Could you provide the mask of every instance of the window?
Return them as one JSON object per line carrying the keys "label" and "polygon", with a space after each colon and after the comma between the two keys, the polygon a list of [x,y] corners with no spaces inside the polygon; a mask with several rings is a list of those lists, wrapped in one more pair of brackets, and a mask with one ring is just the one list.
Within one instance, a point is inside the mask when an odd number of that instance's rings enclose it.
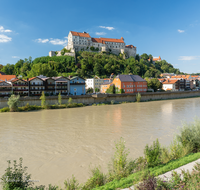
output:
{"label": "window", "polygon": [[74,88],[74,91],[76,91],[76,88]]}

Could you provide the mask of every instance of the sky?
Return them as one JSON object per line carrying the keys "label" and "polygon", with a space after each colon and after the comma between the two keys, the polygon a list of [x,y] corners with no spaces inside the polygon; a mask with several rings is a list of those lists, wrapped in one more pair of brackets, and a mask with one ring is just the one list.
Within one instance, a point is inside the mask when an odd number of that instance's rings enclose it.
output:
{"label": "sky", "polygon": [[57,1],[53,0],[0,0],[0,64],[6,65],[7,63],[14,64],[20,59],[32,57],[32,59],[43,56],[48,56],[49,51],[55,51],[63,49],[67,44],[67,37],[70,31],[74,31],[81,32],[85,31],[89,33],[91,37],[119,38],[123,37],[127,46],[131,44],[137,47],[137,53],[141,55],[144,53],[150,54],[156,57],[161,56],[161,58],[172,64],[175,68],[179,68],[181,72],[192,73],[200,72],[200,12],[199,10],[200,4],[199,0],[134,0],[126,0],[122,1],[116,0],[75,0],[77,1],[61,0]]}

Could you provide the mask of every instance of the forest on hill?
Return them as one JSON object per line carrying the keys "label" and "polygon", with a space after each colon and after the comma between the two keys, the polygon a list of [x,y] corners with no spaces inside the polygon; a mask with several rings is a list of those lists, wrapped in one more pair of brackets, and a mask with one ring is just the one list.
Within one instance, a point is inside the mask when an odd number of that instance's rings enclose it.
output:
{"label": "forest on hill", "polygon": [[[130,74],[139,75],[144,78],[147,77],[152,77],[157,78],[162,73],[170,73],[183,74],[178,69],[174,68],[171,64],[164,60],[155,62],[155,64],[153,64],[151,55],[143,54],[141,56],[131,57],[127,59],[124,59],[122,54],[118,55],[109,54],[103,53],[97,53],[82,51],[76,53],[76,58],[69,56],[39,57],[32,60],[32,58],[22,60],[21,58],[16,64],[12,64],[0,65],[0,71],[10,75],[22,76],[22,78],[29,78],[40,75],[49,76],[47,77],[56,76],[67,76],[71,75],[73,76],[77,75],[81,77],[86,78],[92,77],[95,75],[99,76],[103,78],[109,77],[111,73],[118,74]],[[150,61],[148,60],[150,57]]]}

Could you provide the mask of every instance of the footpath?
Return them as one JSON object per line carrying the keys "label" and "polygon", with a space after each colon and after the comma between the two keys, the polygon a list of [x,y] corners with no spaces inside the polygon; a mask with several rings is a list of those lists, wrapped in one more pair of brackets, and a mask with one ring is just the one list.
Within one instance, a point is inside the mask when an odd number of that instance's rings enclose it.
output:
{"label": "footpath", "polygon": [[[181,174],[182,169],[183,170],[187,171],[188,170],[190,172],[192,172],[194,167],[198,161],[198,163],[200,163],[200,159],[197,160],[192,162],[188,164],[182,166],[176,169],[168,172],[164,174],[157,176],[162,179],[163,179],[167,180],[165,179],[170,179],[172,175],[172,172],[174,171],[178,173],[179,174]],[[131,186],[131,187],[123,189],[121,190],[135,190],[134,186]]]}

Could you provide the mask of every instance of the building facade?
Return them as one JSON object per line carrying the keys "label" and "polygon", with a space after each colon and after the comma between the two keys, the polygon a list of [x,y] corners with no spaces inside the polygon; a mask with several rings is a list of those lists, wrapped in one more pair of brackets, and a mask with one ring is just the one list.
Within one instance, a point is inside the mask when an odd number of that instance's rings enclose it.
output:
{"label": "building facade", "polygon": [[86,94],[85,85],[85,79],[84,79],[80,77],[77,76],[75,77],[70,78],[70,95],[82,95]]}
{"label": "building facade", "polygon": [[[105,52],[109,52],[114,54],[119,55],[120,53],[126,55],[127,58],[132,56],[135,57],[136,55],[136,47],[132,45],[126,45],[124,41],[124,39],[122,36],[120,39],[108,38],[93,38],[88,34],[90,33],[82,32],[84,33],[78,32],[70,31],[68,35],[68,43],[66,47],[64,48],[68,50],[69,51],[64,54],[66,55],[70,55],[71,52],[72,56],[74,55],[74,52],[79,51],[86,51]],[[62,52],[58,51],[50,51],[49,54],[50,57],[55,55],[60,56]]]}
{"label": "building facade", "polygon": [[100,90],[101,89],[101,85],[104,83],[104,79],[101,79],[97,76],[93,77],[95,78],[90,78],[85,80],[86,86],[86,90],[90,88],[94,89],[93,90],[94,93],[95,91],[95,89],[99,89]]}

